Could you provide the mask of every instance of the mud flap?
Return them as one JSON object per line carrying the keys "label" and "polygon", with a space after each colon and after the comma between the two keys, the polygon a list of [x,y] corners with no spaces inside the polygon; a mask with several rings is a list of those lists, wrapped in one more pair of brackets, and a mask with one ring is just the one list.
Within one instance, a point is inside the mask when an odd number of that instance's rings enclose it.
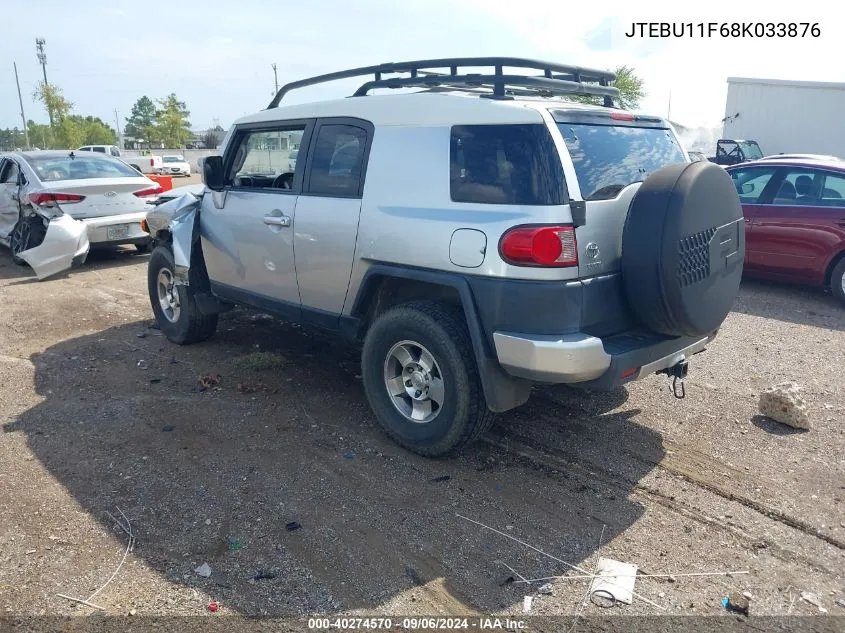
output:
{"label": "mud flap", "polygon": [[89,250],[89,243],[86,224],[76,220],[67,215],[63,215],[49,221],[44,239],[40,245],[29,249],[18,254],[34,271],[39,281],[55,275],[70,268],[75,264],[84,262]]}

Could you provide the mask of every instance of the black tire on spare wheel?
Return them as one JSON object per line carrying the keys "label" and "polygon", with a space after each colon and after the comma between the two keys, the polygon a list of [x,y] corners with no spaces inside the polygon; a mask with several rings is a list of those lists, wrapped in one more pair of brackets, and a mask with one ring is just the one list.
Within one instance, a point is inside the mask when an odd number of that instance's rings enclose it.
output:
{"label": "black tire on spare wheel", "polygon": [[463,313],[459,308],[428,300],[418,300],[389,309],[375,320],[367,332],[362,350],[362,377],[367,398],[380,426],[396,443],[413,452],[429,457],[443,456],[469,444],[485,432],[491,425],[495,415],[487,407]]}
{"label": "black tire on spare wheel", "polygon": [[730,311],[741,282],[745,252],[744,220],[738,194],[728,173],[716,164],[704,161],[667,166],[649,176],[632,200],[624,228],[622,247],[622,278],[629,304],[636,317],[651,330],[669,336],[697,336],[707,334],[718,328]]}

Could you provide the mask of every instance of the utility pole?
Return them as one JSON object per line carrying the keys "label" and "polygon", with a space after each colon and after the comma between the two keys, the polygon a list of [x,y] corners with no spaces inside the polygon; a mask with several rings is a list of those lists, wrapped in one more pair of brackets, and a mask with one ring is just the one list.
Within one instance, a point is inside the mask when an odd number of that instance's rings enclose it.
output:
{"label": "utility pole", "polygon": [[124,149],[122,135],[120,126],[119,122],[118,111],[117,109],[114,110],[116,126],[118,137],[119,149]]}
{"label": "utility pole", "polygon": [[27,123],[25,115],[24,110],[19,82],[17,69],[16,62],[13,62],[15,74],[21,112],[20,112],[23,125],[23,129],[25,137],[26,149],[28,150],[30,147],[30,143],[28,133]]}
{"label": "utility pole", "polygon": [[272,66],[274,73],[275,88],[275,92],[278,93],[279,88],[278,83],[277,71],[277,67],[275,63],[273,63]]}
{"label": "utility pole", "polygon": [[[44,48],[46,41],[42,38],[36,38],[37,59],[42,66],[45,88],[47,88],[48,84],[46,72],[47,57]],[[52,131],[53,123],[53,115],[49,100],[46,104],[47,106],[51,129]]]}
{"label": "utility pole", "polygon": [[671,117],[671,87],[669,93],[668,106],[667,119],[668,121]]}

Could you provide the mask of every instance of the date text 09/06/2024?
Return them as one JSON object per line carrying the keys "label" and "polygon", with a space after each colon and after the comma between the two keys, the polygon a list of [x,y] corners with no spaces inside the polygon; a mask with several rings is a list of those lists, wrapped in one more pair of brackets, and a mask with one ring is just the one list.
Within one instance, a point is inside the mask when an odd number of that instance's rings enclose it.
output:
{"label": "date text 09/06/2024", "polygon": [[409,631],[418,630],[497,630],[518,632],[525,628],[525,621],[506,618],[483,617],[479,618],[453,617],[427,617],[423,616],[397,619],[384,617],[368,618],[351,617],[319,618],[308,618],[308,629],[327,630],[333,629],[342,630],[405,630]]}
{"label": "date text 09/06/2024", "polygon": [[819,23],[799,22],[727,22],[721,23],[715,22],[701,23],[634,22],[625,33],[625,37],[674,38],[691,37],[710,38],[714,37],[731,38],[819,38],[821,34]]}

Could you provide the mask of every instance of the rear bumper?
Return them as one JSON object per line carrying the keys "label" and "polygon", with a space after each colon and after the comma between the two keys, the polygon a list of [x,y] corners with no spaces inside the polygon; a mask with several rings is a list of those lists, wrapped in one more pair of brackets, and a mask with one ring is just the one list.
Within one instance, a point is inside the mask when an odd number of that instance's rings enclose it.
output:
{"label": "rear bumper", "polygon": [[576,384],[597,389],[610,389],[668,368],[704,350],[707,344],[715,338],[716,332],[704,337],[669,338],[649,333],[632,331],[602,339],[582,333],[562,335],[527,335],[504,332],[493,332],[494,344],[499,363],[510,375],[536,382]]}
{"label": "rear bumper", "polygon": [[[141,229],[140,223],[146,216],[146,211],[134,213],[82,219],[87,229],[88,239],[92,245],[127,244],[142,242],[149,239],[150,235]],[[127,225],[125,230],[118,238],[110,234],[109,228]]]}

